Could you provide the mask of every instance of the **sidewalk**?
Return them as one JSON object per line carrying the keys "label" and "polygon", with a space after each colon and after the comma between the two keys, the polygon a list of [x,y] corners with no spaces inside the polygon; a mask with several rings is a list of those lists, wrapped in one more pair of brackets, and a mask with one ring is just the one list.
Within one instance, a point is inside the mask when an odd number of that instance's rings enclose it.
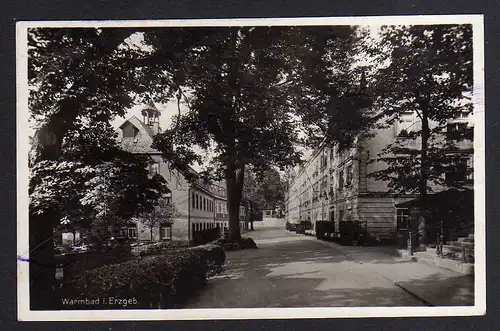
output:
{"label": "sidewalk", "polygon": [[362,264],[353,261],[343,254],[307,237],[286,232],[278,228],[264,228],[246,234],[254,239],[259,248],[254,250],[228,251],[225,268],[222,273],[211,278],[202,294],[186,304],[185,308],[268,308],[315,307],[398,307],[425,306],[424,302],[412,295],[377,273],[368,271]]}
{"label": "sidewalk", "polygon": [[311,240],[315,240],[334,249],[357,263],[362,264],[364,269],[368,272],[375,272],[416,297],[430,306],[455,306],[474,305],[474,277],[469,275],[465,275],[449,270],[435,266],[402,258],[396,255],[394,247],[380,246],[342,246],[336,243],[324,241],[309,237]]}

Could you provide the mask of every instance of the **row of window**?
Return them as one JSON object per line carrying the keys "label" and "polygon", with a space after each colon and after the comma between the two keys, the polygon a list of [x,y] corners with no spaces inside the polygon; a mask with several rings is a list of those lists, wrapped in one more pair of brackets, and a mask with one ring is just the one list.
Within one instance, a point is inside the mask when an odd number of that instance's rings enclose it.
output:
{"label": "row of window", "polygon": [[221,214],[226,214],[228,213],[227,208],[227,204],[223,202],[216,202],[216,213]]}
{"label": "row of window", "polygon": [[[314,184],[312,192],[312,197],[309,192],[304,192],[305,200],[302,204],[305,208],[309,205],[309,201],[311,197],[313,202],[319,200],[320,197],[324,197],[329,194],[333,193],[334,185],[334,176],[333,173],[330,182],[330,190],[328,190],[328,179],[326,175],[319,181]],[[337,184],[338,182],[337,190],[341,191],[344,187],[348,187],[352,185],[353,177],[353,164],[348,164],[344,170],[343,168],[338,171]]]}
{"label": "row of window", "polygon": [[[131,239],[137,239],[138,237],[137,227],[133,227],[123,228],[121,230],[121,234],[123,237],[127,237]],[[164,240],[166,239],[170,239],[171,237],[171,226],[167,225],[162,225],[160,228],[160,239]]]}
{"label": "row of window", "polygon": [[194,192],[192,192],[191,201],[191,208],[196,209],[208,212],[213,212],[214,210],[214,201],[206,198],[205,197]]}
{"label": "row of window", "polygon": [[[227,207],[227,203],[223,202],[215,202],[195,192],[192,192],[191,201],[191,207],[194,209],[200,210],[208,212],[215,212],[221,214],[227,214],[228,212]],[[242,206],[240,209],[240,215],[244,215],[246,209]]]}
{"label": "row of window", "polygon": [[210,229],[214,229],[216,226],[216,224],[212,223],[196,223],[192,225],[193,231],[196,232]]}

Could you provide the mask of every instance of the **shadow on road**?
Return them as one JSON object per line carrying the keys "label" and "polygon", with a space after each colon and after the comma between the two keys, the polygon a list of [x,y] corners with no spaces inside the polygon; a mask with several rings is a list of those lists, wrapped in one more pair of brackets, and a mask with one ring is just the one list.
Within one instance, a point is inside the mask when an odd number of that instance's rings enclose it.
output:
{"label": "shadow on road", "polygon": [[473,305],[473,278],[437,268],[397,258],[394,247],[380,246],[342,246],[332,243],[321,243],[317,239],[289,232],[279,228],[258,228],[243,235],[254,238],[259,249],[227,252],[227,261],[224,272],[209,280],[207,287],[203,293],[188,304],[185,308],[234,308],[307,307],[382,307],[425,306],[430,303],[444,306],[459,305]]}

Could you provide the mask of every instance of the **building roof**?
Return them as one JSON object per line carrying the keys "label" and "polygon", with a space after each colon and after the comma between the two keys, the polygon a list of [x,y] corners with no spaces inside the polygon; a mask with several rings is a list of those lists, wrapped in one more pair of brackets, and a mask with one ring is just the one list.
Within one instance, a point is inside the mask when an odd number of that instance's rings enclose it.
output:
{"label": "building roof", "polygon": [[[121,143],[123,149],[132,153],[143,154],[161,154],[160,152],[151,147],[153,140],[154,134],[150,127],[144,124],[140,119],[135,116],[132,116],[121,124],[118,128],[123,129],[127,124],[131,124],[141,132],[140,138],[134,139],[123,139]],[[226,199],[226,196],[219,196],[217,192],[213,192],[208,189],[207,185],[203,185],[200,181],[195,181],[191,184],[213,195],[222,199]],[[195,176],[200,174],[189,165],[188,169],[184,171],[179,170],[182,175],[187,176],[186,172]],[[216,186],[226,188],[225,179],[210,183]]]}
{"label": "building roof", "polygon": [[139,119],[134,115],[127,120],[125,120],[123,124],[118,127],[121,129],[129,122],[133,125],[140,130],[142,129],[144,131],[152,138],[154,136],[154,132],[152,130],[149,126],[145,124]]}
{"label": "building roof", "polygon": [[157,108],[152,101],[150,101],[142,108],[141,113],[144,114],[147,112],[152,113],[156,113],[154,114],[160,115],[161,113]]}
{"label": "building roof", "polygon": [[151,147],[154,135],[151,129],[141,121],[135,116],[133,116],[126,121],[118,128],[122,129],[128,124],[130,124],[140,131],[141,135],[135,139],[123,139],[121,143],[123,148],[124,149],[132,153],[143,154],[148,154],[159,153]]}
{"label": "building roof", "polygon": [[[132,153],[143,154],[160,154],[159,151],[151,147],[153,140],[154,134],[151,128],[145,124],[138,118],[136,116],[132,116],[119,126],[120,129],[123,129],[127,124],[131,124],[136,128],[142,133],[140,137],[136,140],[132,139],[125,139],[121,142],[123,149],[124,149]],[[186,171],[195,176],[199,174],[196,170],[189,166]]]}

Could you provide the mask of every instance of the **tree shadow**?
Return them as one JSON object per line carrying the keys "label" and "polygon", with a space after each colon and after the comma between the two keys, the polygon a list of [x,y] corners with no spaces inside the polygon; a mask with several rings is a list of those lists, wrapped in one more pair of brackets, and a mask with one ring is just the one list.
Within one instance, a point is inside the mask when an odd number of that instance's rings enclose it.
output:
{"label": "tree shadow", "polygon": [[[428,301],[444,306],[457,305],[474,305],[473,280],[470,276],[449,277],[438,273],[432,274],[405,274],[398,278],[403,281],[393,281],[400,286],[411,289],[421,295],[409,294],[380,274],[379,270],[393,272],[389,267],[399,265],[397,270],[421,267],[417,262],[395,260],[396,256],[388,255],[386,259],[373,260],[379,252],[370,257],[370,251],[364,259],[359,259],[368,247],[356,247],[341,251],[313,241],[299,241],[263,245],[257,250],[227,252],[227,261],[224,272],[216,278],[210,280],[204,292],[197,298],[193,298],[185,308],[200,308],[311,307],[381,307],[426,306]],[[359,254],[355,259],[347,255]]]}

